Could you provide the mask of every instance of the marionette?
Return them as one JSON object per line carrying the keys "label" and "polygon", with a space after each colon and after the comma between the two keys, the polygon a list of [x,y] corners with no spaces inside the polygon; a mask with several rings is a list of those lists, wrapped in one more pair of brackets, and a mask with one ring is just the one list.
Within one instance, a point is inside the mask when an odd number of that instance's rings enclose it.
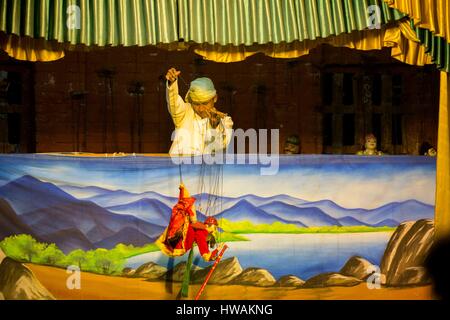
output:
{"label": "marionette", "polygon": [[202,257],[206,261],[213,261],[215,260],[223,245],[221,244],[211,252],[209,249],[215,247],[218,222],[214,217],[207,217],[203,223],[197,220],[195,205],[195,198],[190,196],[188,191],[182,183],[178,189],[180,190],[177,204],[173,207],[170,221],[168,226],[156,243],[162,252],[171,257],[181,256],[193,248],[194,244],[196,244]]}
{"label": "marionette", "polygon": [[300,140],[298,136],[299,135],[291,135],[286,139],[284,147],[284,153],[287,154],[299,154],[300,152]]}
{"label": "marionette", "polygon": [[361,151],[358,152],[357,155],[376,156],[379,156],[384,154],[382,152],[377,150],[377,139],[374,134],[367,134],[365,138],[365,146],[364,144],[365,150]]}
{"label": "marionette", "polygon": [[437,156],[437,152],[435,148],[429,143],[428,142],[424,142],[420,147],[419,154],[422,155],[426,156],[435,157]]}

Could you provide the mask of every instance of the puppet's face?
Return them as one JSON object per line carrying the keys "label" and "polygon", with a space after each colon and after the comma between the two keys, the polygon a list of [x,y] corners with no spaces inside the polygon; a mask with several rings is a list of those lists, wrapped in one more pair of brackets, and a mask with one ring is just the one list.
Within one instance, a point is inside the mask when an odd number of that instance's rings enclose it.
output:
{"label": "puppet's face", "polygon": [[299,145],[294,144],[287,142],[286,141],[284,148],[284,153],[287,154],[298,154],[299,152]]}
{"label": "puppet's face", "polygon": [[213,224],[207,224],[206,227],[206,231],[207,229],[208,233],[214,233],[216,230],[217,229],[215,225]]}
{"label": "puppet's face", "polygon": [[377,148],[377,142],[376,138],[371,137],[366,139],[365,148],[368,150],[376,150]]}
{"label": "puppet's face", "polygon": [[429,157],[430,156],[431,156],[433,157],[437,155],[437,153],[435,149],[434,148],[430,148],[427,153]]}

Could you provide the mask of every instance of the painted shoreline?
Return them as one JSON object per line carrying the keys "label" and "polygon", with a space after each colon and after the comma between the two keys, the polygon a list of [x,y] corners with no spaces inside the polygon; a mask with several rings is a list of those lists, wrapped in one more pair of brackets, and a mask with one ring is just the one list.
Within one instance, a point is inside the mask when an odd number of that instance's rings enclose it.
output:
{"label": "painted shoreline", "polygon": [[[70,290],[66,288],[67,275],[66,270],[62,269],[31,264],[27,264],[38,279],[58,300],[175,300],[182,284],[176,283],[168,287],[165,281],[151,282],[142,279],[100,275],[83,272],[81,274],[81,290]],[[402,288],[390,288],[382,287],[378,289],[370,290],[364,283],[354,287],[335,287],[307,289],[303,288],[283,288],[269,287],[265,288],[239,285],[208,285],[202,299],[227,300],[309,300],[394,300],[432,300],[433,296],[431,286],[426,286]],[[201,285],[190,285],[189,299],[193,299]]]}
{"label": "painted shoreline", "polygon": [[[374,233],[327,234],[323,233],[305,234],[244,234],[251,241],[229,242],[229,248],[225,254],[224,259],[231,257],[237,257],[243,269],[252,268],[265,269],[277,279],[286,275],[294,275],[302,279],[307,279],[320,273],[337,271],[353,256],[361,256],[375,265],[379,265],[387,244],[392,235],[392,232]],[[186,260],[188,256],[183,256],[171,259],[159,251],[155,251],[127,259],[125,266],[134,270],[147,263],[152,262],[165,268],[169,269]],[[202,260],[195,249],[194,264],[202,268],[210,265]]]}

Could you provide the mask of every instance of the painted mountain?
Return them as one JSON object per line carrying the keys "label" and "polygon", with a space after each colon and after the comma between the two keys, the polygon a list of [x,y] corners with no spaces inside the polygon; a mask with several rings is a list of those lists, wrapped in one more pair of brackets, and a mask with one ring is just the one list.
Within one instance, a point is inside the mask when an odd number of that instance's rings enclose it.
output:
{"label": "painted mountain", "polygon": [[[260,207],[261,206],[275,201],[279,201],[291,205],[299,205],[307,202],[307,201],[286,195],[282,194],[274,196],[268,197],[263,197],[251,194],[247,194],[242,196],[234,198],[228,197],[222,197],[222,206],[223,210],[230,208],[240,201],[245,200],[250,203],[256,207]],[[202,195],[203,198],[207,198],[209,195]]]}
{"label": "painted mountain", "polygon": [[160,226],[167,226],[170,220],[171,208],[157,199],[152,199],[144,198],[130,203],[108,207],[107,208],[110,212],[121,214],[130,214],[144,220]]}
{"label": "painted mountain", "polygon": [[[30,175],[25,175],[6,183],[0,187],[0,239],[14,234],[27,233],[40,240],[55,243],[66,253],[78,248],[86,250],[97,248],[111,248],[120,243],[131,244],[141,246],[154,241],[169,223],[172,207],[177,201],[176,197],[167,196],[154,191],[135,193],[124,190],[111,190],[96,186],[72,186],[67,183],[61,186],[39,180]],[[212,198],[220,210],[209,210],[219,218],[224,218],[234,222],[243,221],[250,221],[255,224],[280,222],[301,227],[334,226],[396,226],[403,221],[434,217],[434,207],[415,200],[389,203],[374,209],[352,208],[345,208],[329,200],[311,202],[284,194],[266,197],[249,194],[237,197],[220,197],[206,193],[196,194],[198,208],[203,209]],[[203,220],[206,216],[199,210],[198,219]]]}
{"label": "painted mountain", "polygon": [[168,207],[172,207],[177,201],[177,198],[165,196],[160,194],[156,192],[134,193],[123,190],[117,190],[111,191],[107,190],[109,191],[84,199],[93,202],[103,207],[108,207],[117,206],[134,202],[138,201],[145,198],[157,200],[162,203]]}
{"label": "painted mountain", "polygon": [[13,209],[8,202],[4,199],[0,198],[0,239],[16,234],[28,234],[36,237],[35,233],[29,226],[25,224],[19,216],[15,213]]}
{"label": "painted mountain", "polygon": [[358,208],[356,209],[346,209],[329,200],[324,200],[322,201],[301,203],[298,206],[302,208],[318,208],[330,216],[340,220],[344,219],[349,222],[351,221],[355,222],[358,221],[368,225],[378,226],[382,225],[395,226],[402,222],[409,220],[418,220],[424,218],[433,218],[434,214],[434,207],[415,200],[409,200],[402,202],[393,202],[375,209],[370,210]]}
{"label": "painted mountain", "polygon": [[341,226],[341,223],[337,220],[324,213],[321,209],[314,207],[302,208],[287,204],[281,201],[274,201],[267,204],[258,207],[268,213],[272,214],[278,217],[286,220],[298,222],[303,224],[307,226]]}
{"label": "painted mountain", "polygon": [[233,222],[242,221],[248,220],[253,222],[260,223],[270,224],[275,222],[279,222],[297,225],[301,227],[307,226],[299,221],[292,220],[288,220],[278,217],[263,210],[255,206],[248,201],[243,199],[230,208],[215,216],[218,218],[224,218]]}
{"label": "painted mountain", "polygon": [[115,214],[90,201],[79,200],[52,184],[43,182],[30,176],[24,176],[5,185],[0,188],[0,196],[2,200],[1,214],[2,220],[8,219],[8,223],[1,223],[0,228],[0,234],[9,234],[28,233],[57,244],[65,253],[77,248],[86,250],[101,247],[111,248],[120,243],[140,245],[154,241],[163,231],[164,227],[142,220],[135,216],[126,214]]}
{"label": "painted mountain", "polygon": [[409,200],[402,202],[396,202],[388,204],[364,214],[359,214],[359,217],[364,221],[370,224],[377,224],[387,219],[394,220],[394,221],[403,222],[407,220],[418,220],[423,218],[424,213],[428,214],[426,218],[433,218],[434,214],[434,206],[427,205],[415,200]]}
{"label": "painted mountain", "polygon": [[[248,220],[257,224],[278,222],[295,224],[302,227],[331,226],[387,226],[394,227],[407,220],[416,220],[424,218],[434,218],[434,207],[415,200],[410,200],[402,202],[394,202],[375,209],[351,208],[345,208],[330,200],[324,200],[311,202],[284,194],[266,197],[249,194],[237,197],[220,197],[206,193],[192,195],[197,198],[197,205],[205,206],[209,199],[216,199],[216,203],[220,203],[221,212],[213,212],[218,218],[224,218],[234,222]],[[134,193],[123,190],[109,190],[101,188],[97,189],[90,187],[72,189],[64,185],[64,190],[76,197],[80,191],[91,190],[97,194],[84,200],[91,201],[113,213],[131,215],[150,223],[161,226],[166,226],[170,218],[171,210],[178,198],[163,195],[153,191],[141,193]],[[198,212],[199,221],[204,218],[204,214]]]}
{"label": "painted mountain", "polygon": [[278,201],[291,205],[298,205],[308,202],[305,200],[299,199],[288,195],[282,194],[274,196],[268,197],[262,197],[251,194],[249,194],[236,198],[240,200],[244,199],[256,206],[260,207],[261,206],[271,202]]}
{"label": "painted mountain", "polygon": [[298,207],[305,208],[317,208],[319,209],[328,215],[334,218],[339,219],[344,218],[350,216],[356,216],[360,214],[364,215],[369,210],[361,209],[347,209],[340,206],[334,202],[330,200],[320,200],[322,201],[308,202],[304,202],[297,205]]}
{"label": "painted mountain", "polygon": [[59,186],[59,188],[66,192],[75,196],[80,199],[88,198],[100,195],[111,191],[107,189],[94,186],[85,187],[79,186],[61,185],[63,186]]}
{"label": "painted mountain", "polygon": [[11,205],[15,211],[19,215],[36,210],[62,205],[68,202],[76,201],[77,199],[51,183],[41,181],[29,175],[25,175],[18,179],[12,181],[0,187],[0,197],[6,199]]}

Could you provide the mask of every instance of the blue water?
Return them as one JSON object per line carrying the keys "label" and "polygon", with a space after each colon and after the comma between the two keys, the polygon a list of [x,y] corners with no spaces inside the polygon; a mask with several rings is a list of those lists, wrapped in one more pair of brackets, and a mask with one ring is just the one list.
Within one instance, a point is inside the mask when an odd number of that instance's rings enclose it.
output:
{"label": "blue water", "polygon": [[[250,241],[228,243],[229,247],[225,254],[224,259],[235,255],[244,269],[250,267],[259,267],[269,270],[276,279],[284,275],[292,274],[306,280],[312,276],[325,272],[338,272],[349,258],[355,255],[361,256],[376,265],[380,265],[381,259],[392,232],[377,232],[372,233],[328,234],[255,234],[245,235]],[[127,262],[128,267],[136,268],[145,263],[151,261],[163,266],[170,268],[182,261],[187,260],[187,255],[172,260],[160,252],[153,252],[130,258]],[[208,265],[200,257],[196,248],[196,255],[194,264],[204,267]]]}

